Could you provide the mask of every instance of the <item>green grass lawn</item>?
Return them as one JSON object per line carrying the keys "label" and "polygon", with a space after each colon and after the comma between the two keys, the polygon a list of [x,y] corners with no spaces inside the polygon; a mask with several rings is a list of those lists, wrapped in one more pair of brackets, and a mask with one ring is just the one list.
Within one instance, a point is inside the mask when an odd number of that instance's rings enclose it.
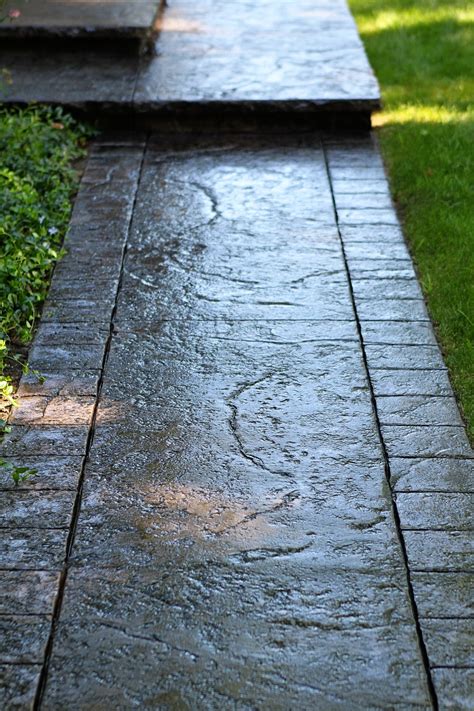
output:
{"label": "green grass lawn", "polygon": [[474,76],[474,5],[458,0],[349,0],[372,65],[381,85],[384,108],[374,119],[390,178],[392,190],[404,223],[404,228],[451,375],[453,384],[461,403],[472,438],[474,434]]}

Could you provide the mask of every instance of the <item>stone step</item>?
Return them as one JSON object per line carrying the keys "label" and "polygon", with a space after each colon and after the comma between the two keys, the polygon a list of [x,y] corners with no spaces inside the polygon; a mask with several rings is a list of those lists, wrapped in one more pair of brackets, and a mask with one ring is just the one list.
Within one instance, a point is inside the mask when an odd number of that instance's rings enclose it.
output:
{"label": "stone step", "polygon": [[140,45],[148,44],[156,31],[155,21],[162,4],[161,0],[134,0],[133,4],[126,0],[93,0],[77,2],[73,0],[7,0],[3,13],[7,15],[17,10],[22,14],[0,24],[0,38],[5,39],[28,40],[41,38],[50,41],[56,40],[103,39],[136,40]]}
{"label": "stone step", "polygon": [[[0,51],[0,65],[10,72],[11,80],[3,98],[8,103],[24,104],[33,101],[60,104],[68,108],[129,121],[132,117],[142,123],[178,118],[185,121],[245,121],[261,115],[267,122],[276,115],[313,117],[343,115],[366,118],[380,105],[379,89],[345,0],[262,0],[258,3],[241,0],[230,4],[219,0],[202,0],[199,4],[188,0],[171,0],[154,25],[158,35],[154,52],[144,56],[125,52],[121,46],[89,44],[76,52],[76,42],[52,51],[50,46],[37,46],[6,43]],[[4,28],[13,32],[13,24]]]}

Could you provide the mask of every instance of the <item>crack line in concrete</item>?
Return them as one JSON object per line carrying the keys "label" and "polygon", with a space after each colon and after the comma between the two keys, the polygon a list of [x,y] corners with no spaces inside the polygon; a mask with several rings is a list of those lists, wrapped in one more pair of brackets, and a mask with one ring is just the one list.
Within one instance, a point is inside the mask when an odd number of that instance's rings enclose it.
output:
{"label": "crack line in concrete", "polygon": [[154,634],[148,635],[140,634],[130,631],[123,627],[108,620],[100,620],[100,625],[104,626],[117,631],[129,638],[149,642],[161,644],[171,650],[191,656],[195,660],[199,659],[200,655],[181,647],[175,645],[166,640],[163,639]]}
{"label": "crack line in concrete", "polygon": [[247,451],[243,442],[238,421],[238,407],[236,403],[237,399],[247,390],[267,380],[275,375],[272,371],[253,381],[244,383],[238,388],[226,399],[231,412],[231,414],[228,420],[231,432],[236,440],[241,456],[252,463],[259,468],[271,474],[285,476],[289,476],[289,472],[281,471],[275,471],[269,468],[259,456],[252,454]]}

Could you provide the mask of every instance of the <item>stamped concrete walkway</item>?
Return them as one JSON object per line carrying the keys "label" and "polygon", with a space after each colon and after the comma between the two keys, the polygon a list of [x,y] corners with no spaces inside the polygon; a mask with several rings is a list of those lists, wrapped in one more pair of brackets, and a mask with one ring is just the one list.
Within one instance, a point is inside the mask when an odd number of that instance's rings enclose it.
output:
{"label": "stamped concrete walkway", "polygon": [[[1,48],[0,65],[12,68],[9,102],[42,99],[110,114],[168,116],[174,131],[184,116],[197,122],[202,134],[148,132],[105,135],[92,146],[67,238],[68,255],[58,265],[30,357],[31,366],[47,376],[44,385],[25,375],[10,434],[0,447],[0,456],[37,468],[39,475],[18,487],[3,478],[0,484],[0,707],[6,709],[83,710],[130,709],[345,709],[470,709],[474,706],[472,504],[474,492],[474,460],[391,200],[381,160],[369,137],[315,134],[276,131],[251,135],[254,115],[283,113],[286,130],[296,114],[343,111],[353,124],[379,104],[378,88],[343,0],[238,2],[171,0],[160,21],[157,55],[139,59],[104,48],[103,55]],[[248,133],[218,133],[232,115]]]}
{"label": "stamped concrete walkway", "polygon": [[21,384],[22,403],[2,453],[38,467],[39,476],[15,490],[3,482],[1,543],[2,708],[95,709],[444,709],[472,709],[472,510],[474,461],[393,208],[380,158],[369,138],[227,137],[192,141],[134,136],[102,138],[93,148],[73,214],[66,258],[58,266],[31,358],[32,366],[48,374],[43,386],[26,377]]}

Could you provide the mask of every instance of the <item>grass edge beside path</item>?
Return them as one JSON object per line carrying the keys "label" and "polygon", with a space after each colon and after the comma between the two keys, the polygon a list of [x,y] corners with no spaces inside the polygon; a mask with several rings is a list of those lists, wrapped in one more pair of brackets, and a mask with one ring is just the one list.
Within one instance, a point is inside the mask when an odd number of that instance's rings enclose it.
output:
{"label": "grass edge beside path", "polygon": [[0,109],[0,401],[0,433],[4,431],[10,407],[15,405],[15,386],[11,373],[19,367],[28,370],[24,354],[32,338],[35,324],[48,290],[53,267],[61,255],[61,248],[71,214],[73,198],[80,178],[72,163],[85,154],[85,144],[90,131],[61,110],[44,107],[32,107],[24,110]]}
{"label": "grass edge beside path", "polygon": [[381,86],[384,108],[373,120],[388,171],[392,193],[402,219],[404,230],[419,276],[428,307],[472,441],[474,437],[474,106],[474,7],[469,3],[458,0],[348,0],[372,66]]}

